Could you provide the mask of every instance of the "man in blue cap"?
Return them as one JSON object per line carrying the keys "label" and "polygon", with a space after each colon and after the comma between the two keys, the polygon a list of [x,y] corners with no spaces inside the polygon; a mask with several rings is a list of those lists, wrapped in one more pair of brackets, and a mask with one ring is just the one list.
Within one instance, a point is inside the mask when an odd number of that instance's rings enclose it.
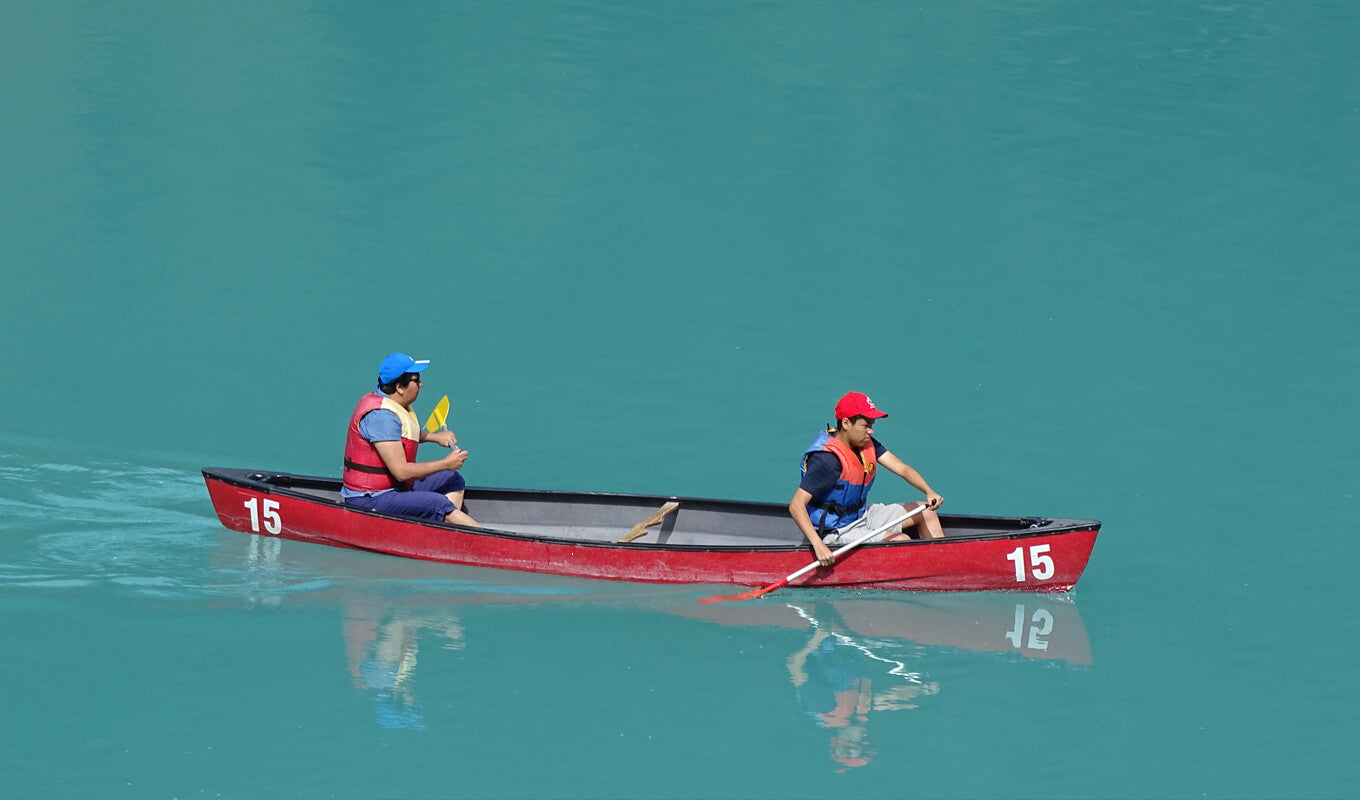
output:
{"label": "man in blue cap", "polygon": [[[411,408],[422,387],[421,373],[429,366],[429,360],[416,360],[401,352],[386,356],[379,368],[377,390],[360,398],[349,424],[345,448],[341,493],[346,503],[369,510],[475,527],[479,524],[462,509],[466,481],[457,470],[466,462],[468,452],[457,447],[457,438],[451,431],[425,432]],[[417,446],[427,440],[452,449],[447,456],[431,462],[416,462]]]}

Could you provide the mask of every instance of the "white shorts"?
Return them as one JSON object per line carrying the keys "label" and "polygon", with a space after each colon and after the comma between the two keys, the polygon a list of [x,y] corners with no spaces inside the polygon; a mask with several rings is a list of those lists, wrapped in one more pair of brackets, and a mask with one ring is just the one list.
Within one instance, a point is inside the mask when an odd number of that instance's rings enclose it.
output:
{"label": "white shorts", "polygon": [[[870,531],[890,524],[893,520],[906,512],[901,504],[882,504],[876,503],[870,505],[863,516],[851,524],[822,536],[823,542],[831,547],[837,547],[854,541]],[[889,527],[868,541],[879,542],[889,535],[900,529],[900,525]]]}

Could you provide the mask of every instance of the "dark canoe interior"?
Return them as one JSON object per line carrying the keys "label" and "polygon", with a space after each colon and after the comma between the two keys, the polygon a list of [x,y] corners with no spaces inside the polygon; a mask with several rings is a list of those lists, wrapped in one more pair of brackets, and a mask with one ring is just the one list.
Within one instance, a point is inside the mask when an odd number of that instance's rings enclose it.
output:
{"label": "dark canoe interior", "polygon": [[[629,546],[701,547],[705,548],[804,547],[805,541],[782,504],[657,496],[483,488],[468,488],[465,498],[468,512],[491,532],[545,539],[599,543],[617,543],[637,525],[657,513],[668,501],[679,504]],[[947,539],[1019,536],[1093,525],[1094,521],[1029,517],[940,516]],[[343,505],[338,479],[223,469],[204,469],[205,476],[244,486],[305,498],[332,505]]]}

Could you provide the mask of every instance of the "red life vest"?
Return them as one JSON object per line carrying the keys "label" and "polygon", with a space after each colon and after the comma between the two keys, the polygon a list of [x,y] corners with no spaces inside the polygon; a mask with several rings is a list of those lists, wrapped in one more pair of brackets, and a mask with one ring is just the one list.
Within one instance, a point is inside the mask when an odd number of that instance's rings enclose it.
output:
{"label": "red life vest", "polygon": [[861,517],[865,512],[868,494],[876,475],[876,452],[871,442],[858,452],[827,431],[818,436],[804,453],[803,470],[805,474],[807,454],[820,451],[830,452],[836,455],[841,465],[841,473],[832,491],[820,505],[808,507],[810,519],[819,530],[833,530],[845,527]]}
{"label": "red life vest", "polygon": [[366,440],[359,431],[359,423],[365,415],[380,408],[392,411],[402,423],[401,440],[407,462],[414,463],[419,444],[419,423],[415,415],[391,399],[380,394],[370,392],[362,397],[357,404],[349,423],[345,447],[342,480],[345,487],[357,492],[376,492],[399,487],[408,488],[411,482],[399,483],[394,479],[372,443]]}

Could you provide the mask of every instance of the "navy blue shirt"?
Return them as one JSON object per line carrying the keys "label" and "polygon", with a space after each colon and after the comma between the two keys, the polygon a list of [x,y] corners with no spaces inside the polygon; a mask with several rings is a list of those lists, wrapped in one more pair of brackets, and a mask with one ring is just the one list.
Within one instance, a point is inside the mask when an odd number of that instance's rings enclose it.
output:
{"label": "navy blue shirt", "polygon": [[[812,497],[808,505],[817,506],[824,502],[833,489],[842,472],[840,462],[835,454],[827,451],[808,453],[806,471],[800,483],[800,488],[807,491]],[[876,458],[880,458],[887,450],[876,438],[870,437]]]}

